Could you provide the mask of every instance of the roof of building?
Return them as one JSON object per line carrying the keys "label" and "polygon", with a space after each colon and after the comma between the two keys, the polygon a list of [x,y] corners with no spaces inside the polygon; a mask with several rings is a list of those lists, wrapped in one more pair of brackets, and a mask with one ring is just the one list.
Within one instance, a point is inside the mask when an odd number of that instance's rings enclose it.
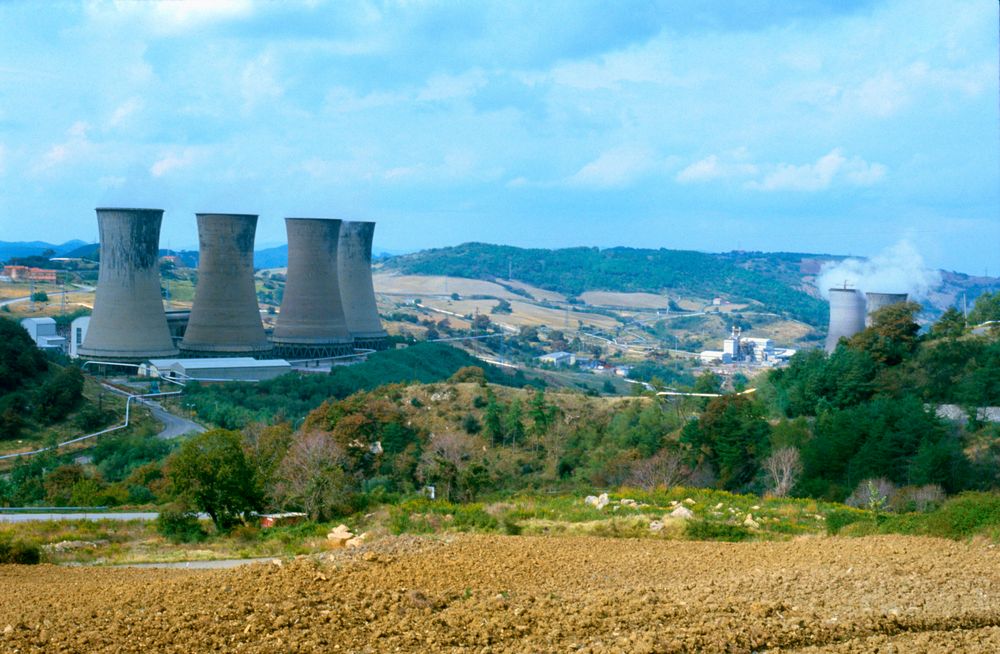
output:
{"label": "roof of building", "polygon": [[230,357],[228,358],[184,358],[162,359],[150,359],[148,363],[157,368],[167,368],[180,363],[187,370],[202,369],[229,368],[259,368],[292,367],[288,361],[281,359],[258,360],[250,357]]}
{"label": "roof of building", "polygon": [[55,324],[55,320],[50,317],[37,317],[35,318],[25,318],[21,320],[21,324],[27,323],[31,323],[36,325],[49,324]]}

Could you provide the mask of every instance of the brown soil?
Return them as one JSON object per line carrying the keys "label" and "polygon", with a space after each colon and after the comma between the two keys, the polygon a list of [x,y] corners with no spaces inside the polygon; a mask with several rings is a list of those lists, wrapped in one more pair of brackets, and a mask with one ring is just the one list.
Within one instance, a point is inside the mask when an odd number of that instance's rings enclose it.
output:
{"label": "brown soil", "polygon": [[762,651],[875,652],[1000,651],[1000,551],[988,544],[901,537],[850,539],[807,538],[789,542],[736,544],[538,537],[462,536],[446,540],[391,539],[322,559],[301,559],[280,565],[260,564],[224,571],[180,571],[6,566],[0,569],[0,650],[7,652],[441,652],[739,652]]}

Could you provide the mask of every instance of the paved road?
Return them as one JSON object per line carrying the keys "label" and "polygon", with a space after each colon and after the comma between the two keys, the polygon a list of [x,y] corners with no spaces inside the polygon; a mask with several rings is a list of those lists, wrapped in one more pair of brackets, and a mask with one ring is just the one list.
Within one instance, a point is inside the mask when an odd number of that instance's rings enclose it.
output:
{"label": "paved road", "polygon": [[163,428],[156,436],[161,439],[172,439],[190,433],[200,433],[206,431],[206,428],[186,418],[172,414],[168,411],[158,402],[150,400],[142,400],[142,404],[149,408],[155,419],[159,421],[163,424]]}
{"label": "paved road", "polygon": [[122,513],[94,512],[90,513],[82,512],[58,513],[10,513],[0,512],[0,523],[14,523],[81,520],[86,521],[112,520],[119,521],[127,521],[136,520],[151,521],[156,519],[159,514],[154,512],[134,512]]}

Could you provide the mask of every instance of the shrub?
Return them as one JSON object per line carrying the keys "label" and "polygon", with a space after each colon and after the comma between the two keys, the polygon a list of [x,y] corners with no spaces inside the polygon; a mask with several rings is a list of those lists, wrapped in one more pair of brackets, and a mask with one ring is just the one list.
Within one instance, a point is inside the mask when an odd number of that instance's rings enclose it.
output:
{"label": "shrub", "polygon": [[19,540],[11,540],[7,538],[0,538],[0,564],[17,564],[28,565],[39,564],[41,557],[41,550],[38,545]]}
{"label": "shrub", "polygon": [[863,513],[859,511],[843,510],[834,510],[826,515],[826,530],[829,535],[836,535],[845,527],[861,520],[865,517]]}
{"label": "shrub", "polygon": [[167,508],[158,515],[156,522],[156,528],[158,533],[175,543],[199,542],[204,540],[207,536],[196,514],[174,508]]}
{"label": "shrub", "polygon": [[714,541],[737,542],[748,540],[752,538],[752,533],[746,528],[740,525],[700,520],[691,520],[686,524],[685,535],[689,540],[705,540]]}
{"label": "shrub", "polygon": [[952,538],[960,538],[969,537],[993,527],[1000,526],[1000,495],[994,493],[968,492],[953,498],[944,503],[941,508],[927,516],[927,528],[930,535]]}

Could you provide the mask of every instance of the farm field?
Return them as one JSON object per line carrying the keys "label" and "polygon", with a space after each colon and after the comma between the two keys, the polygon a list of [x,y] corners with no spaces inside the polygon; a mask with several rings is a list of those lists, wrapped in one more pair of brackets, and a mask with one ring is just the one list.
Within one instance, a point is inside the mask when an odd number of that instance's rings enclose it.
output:
{"label": "farm field", "polygon": [[387,537],[353,550],[214,571],[2,566],[0,580],[6,591],[0,603],[0,639],[5,652],[180,652],[225,651],[260,652],[366,651],[479,652],[747,652],[996,651],[1000,644],[1000,552],[985,539],[963,542],[903,536],[852,538],[805,537],[783,542],[723,543],[538,536],[451,535],[429,538]]}

